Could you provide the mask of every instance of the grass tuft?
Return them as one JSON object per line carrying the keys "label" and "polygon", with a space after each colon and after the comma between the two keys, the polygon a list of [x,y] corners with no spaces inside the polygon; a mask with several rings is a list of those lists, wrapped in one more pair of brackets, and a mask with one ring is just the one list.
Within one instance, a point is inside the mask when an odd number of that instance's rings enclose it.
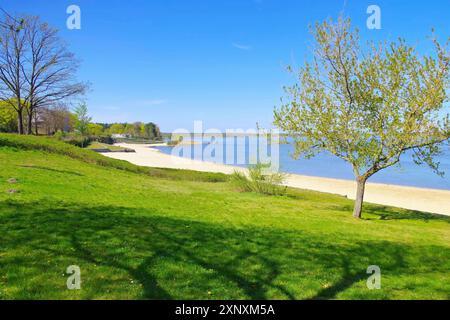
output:
{"label": "grass tuft", "polygon": [[248,176],[242,173],[236,171],[231,175],[230,180],[233,185],[239,190],[243,192],[254,192],[263,194],[268,195],[282,195],[286,194],[287,187],[281,185],[283,184],[285,177],[285,175],[281,173],[264,174],[264,170],[270,166],[261,164],[258,164],[253,166],[249,167],[249,172]]}

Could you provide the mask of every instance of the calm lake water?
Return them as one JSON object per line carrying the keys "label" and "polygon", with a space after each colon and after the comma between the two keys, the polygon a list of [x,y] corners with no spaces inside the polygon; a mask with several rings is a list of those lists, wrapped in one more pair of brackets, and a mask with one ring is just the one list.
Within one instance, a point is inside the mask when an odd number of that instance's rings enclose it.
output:
{"label": "calm lake water", "polygon": [[[198,145],[178,147],[156,147],[163,153],[176,155],[199,160],[209,161],[241,166],[248,166],[250,159],[256,159],[257,152],[252,141],[248,139],[238,139],[229,138],[218,140],[214,144],[206,143]],[[447,173],[444,177],[437,176],[430,168],[425,165],[418,166],[414,163],[410,154],[405,154],[401,159],[401,165],[385,169],[377,173],[368,180],[371,182],[375,182],[420,187],[450,190],[450,150],[446,149],[446,153],[437,159],[441,164],[441,169]],[[318,155],[310,160],[304,159],[294,160],[291,155],[294,149],[293,145],[289,144],[279,144],[279,155],[280,171],[305,175],[352,180],[354,179],[353,173],[350,165],[344,161],[334,156],[324,153]],[[227,147],[231,151],[234,147],[234,152],[229,151],[227,158]],[[184,152],[190,148],[192,152]],[[242,156],[238,160],[238,152]],[[270,155],[270,145],[267,154]],[[234,153],[234,158],[229,156]],[[246,159],[241,159],[244,154]],[[194,152],[195,149],[201,152]]]}

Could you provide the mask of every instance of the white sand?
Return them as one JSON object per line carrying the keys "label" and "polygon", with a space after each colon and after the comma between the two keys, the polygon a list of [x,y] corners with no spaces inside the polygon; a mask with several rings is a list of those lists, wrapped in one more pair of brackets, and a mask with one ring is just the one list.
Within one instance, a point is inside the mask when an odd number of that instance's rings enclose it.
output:
{"label": "white sand", "polygon": [[[411,187],[374,183],[367,183],[366,187],[365,200],[367,202],[415,210],[446,215],[450,215],[450,191],[444,190]],[[117,144],[120,146],[134,149],[136,153],[105,153],[104,155],[112,158],[124,160],[140,166],[144,166],[166,168],[185,169],[208,172],[218,172],[228,174],[232,173],[236,170],[246,172],[245,168],[188,159],[169,155],[160,152],[156,149],[149,148],[153,145]],[[285,185],[292,187],[317,191],[341,195],[353,199],[355,198],[355,194],[356,186],[354,182],[347,180],[336,179],[289,174],[287,177]]]}

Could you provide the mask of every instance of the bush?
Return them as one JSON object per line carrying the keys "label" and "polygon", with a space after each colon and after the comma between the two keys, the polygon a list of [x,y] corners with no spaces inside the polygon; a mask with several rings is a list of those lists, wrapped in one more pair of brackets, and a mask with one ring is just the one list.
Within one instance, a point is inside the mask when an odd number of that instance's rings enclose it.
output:
{"label": "bush", "polygon": [[181,142],[172,140],[167,142],[167,146],[176,146]]}
{"label": "bush", "polygon": [[287,187],[281,185],[285,179],[285,175],[281,173],[264,174],[263,171],[264,169],[269,167],[269,165],[258,164],[253,166],[249,167],[249,172],[248,176],[242,173],[235,171],[231,176],[231,181],[240,191],[247,192],[255,192],[268,195],[285,195]]}
{"label": "bush", "polygon": [[68,133],[60,131],[57,131],[52,137],[56,139],[70,144],[81,148],[87,147],[93,140],[91,137],[81,136],[83,135],[72,133]]}
{"label": "bush", "polygon": [[91,135],[89,136],[90,142],[97,142],[105,144],[111,145],[115,143],[115,139],[110,136],[112,135]]}
{"label": "bush", "polygon": [[63,141],[70,144],[78,147],[83,148],[87,147],[92,141],[90,137],[80,136],[74,135],[67,137],[61,141]]}
{"label": "bush", "polygon": [[97,142],[111,145],[115,143],[115,140],[109,135],[101,135],[99,136],[91,137],[92,140]]}

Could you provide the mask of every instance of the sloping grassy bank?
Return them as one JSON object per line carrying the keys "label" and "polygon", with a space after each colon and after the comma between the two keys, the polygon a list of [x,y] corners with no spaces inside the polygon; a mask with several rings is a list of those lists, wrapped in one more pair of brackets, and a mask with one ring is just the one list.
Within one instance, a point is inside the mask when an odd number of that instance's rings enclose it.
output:
{"label": "sloping grassy bank", "polygon": [[23,150],[35,150],[67,156],[84,162],[131,172],[144,174],[157,177],[180,180],[207,181],[211,182],[226,181],[227,179],[226,175],[218,173],[199,173],[195,171],[159,168],[140,167],[125,161],[108,158],[98,154],[92,150],[84,149],[59,141],[51,137],[21,136],[13,134],[6,134],[0,133],[0,147],[11,147]]}
{"label": "sloping grassy bank", "polygon": [[[278,197],[236,192],[224,175],[216,179],[205,173],[161,170],[162,174],[153,174],[153,169],[142,168],[44,138],[0,135],[0,299],[18,299],[178,299],[334,299],[450,299],[450,218],[373,205],[366,206],[365,220],[359,221],[351,218],[352,202],[342,197],[290,189],[287,196]],[[81,268],[81,290],[67,290],[65,271],[72,264]],[[381,290],[369,290],[366,285],[368,265],[379,265],[382,275]]]}

